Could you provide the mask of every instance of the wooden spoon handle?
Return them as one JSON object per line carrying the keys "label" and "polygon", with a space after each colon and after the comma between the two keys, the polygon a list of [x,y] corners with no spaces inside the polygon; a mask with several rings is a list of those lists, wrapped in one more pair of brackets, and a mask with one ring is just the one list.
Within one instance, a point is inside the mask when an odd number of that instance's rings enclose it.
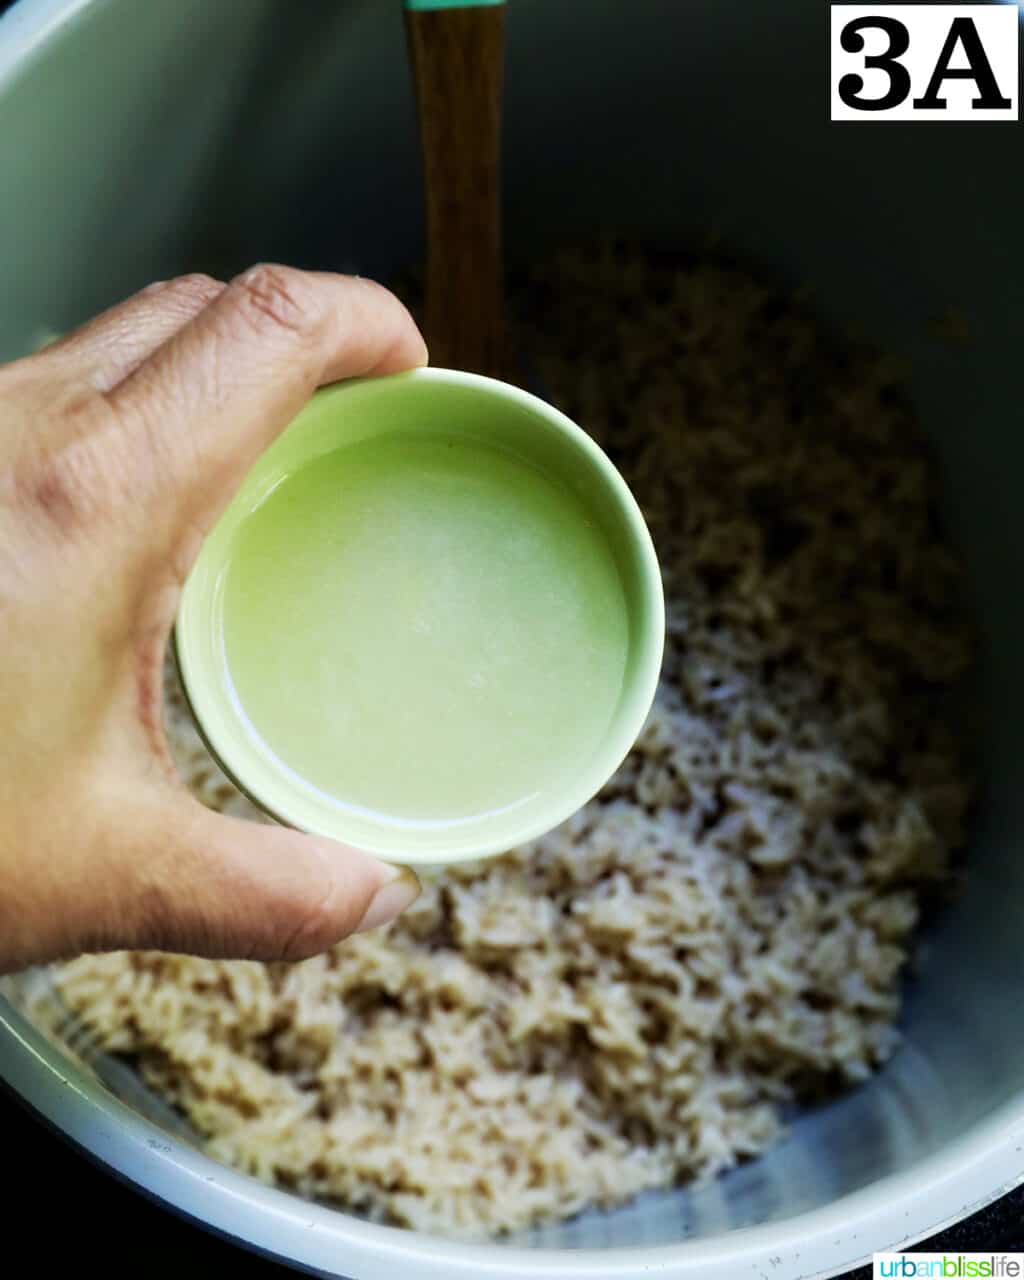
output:
{"label": "wooden spoon handle", "polygon": [[492,3],[423,8],[413,0],[407,0],[406,21],[410,56],[417,97],[424,168],[427,247],[425,330],[433,364],[503,377],[505,369],[500,189],[500,136],[504,49],[504,4]]}

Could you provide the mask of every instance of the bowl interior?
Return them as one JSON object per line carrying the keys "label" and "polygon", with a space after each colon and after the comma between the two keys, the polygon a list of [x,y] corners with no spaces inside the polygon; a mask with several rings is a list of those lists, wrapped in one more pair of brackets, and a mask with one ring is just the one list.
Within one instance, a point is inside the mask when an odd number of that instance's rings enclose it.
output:
{"label": "bowl interior", "polygon": [[[648,1196],[629,1207],[536,1232],[529,1242],[563,1248],[669,1243],[787,1219],[921,1166],[1005,1106],[1024,1108],[1024,1021],[1019,1015],[1024,813],[1024,606],[1020,492],[1024,450],[1018,407],[1024,261],[1010,212],[1022,207],[1024,169],[1010,162],[1007,128],[977,125],[829,125],[827,117],[824,8],[814,0],[739,9],[705,0],[590,0],[583,23],[575,5],[519,0],[509,10],[507,229],[512,255],[608,226],[665,245],[718,243],[809,293],[837,327],[853,326],[903,356],[917,409],[939,454],[946,486],[948,523],[967,561],[972,602],[982,626],[975,735],[984,788],[970,851],[971,875],[959,900],[932,928],[904,1010],[905,1045],[886,1069],[862,1088],[797,1119],[786,1142],[710,1187]],[[173,6],[108,0],[65,24],[0,91],[0,159],[11,197],[0,205],[0,236],[12,251],[1,262],[0,356],[21,355],[41,330],[62,329],[152,279],[197,266],[226,274],[262,257],[384,275],[421,255],[415,126],[397,6],[318,0],[287,8],[254,0],[226,7],[185,0]],[[942,335],[955,316],[959,341]],[[132,57],[118,55],[130,32]],[[999,1190],[979,1183],[976,1199]]]}

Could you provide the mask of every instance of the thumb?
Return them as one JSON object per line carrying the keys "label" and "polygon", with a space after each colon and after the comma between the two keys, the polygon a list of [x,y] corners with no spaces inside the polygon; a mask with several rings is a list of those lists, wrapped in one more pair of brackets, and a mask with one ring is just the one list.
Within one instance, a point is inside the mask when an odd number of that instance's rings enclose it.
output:
{"label": "thumb", "polygon": [[389,922],[416,899],[421,887],[413,871],[389,866],[353,848],[324,838],[223,816],[206,809],[189,796],[176,797],[148,830],[167,832],[156,853],[130,855],[131,870],[118,878],[130,891],[119,899],[115,947],[167,950],[219,958],[295,961],[321,953],[351,933],[366,931]]}

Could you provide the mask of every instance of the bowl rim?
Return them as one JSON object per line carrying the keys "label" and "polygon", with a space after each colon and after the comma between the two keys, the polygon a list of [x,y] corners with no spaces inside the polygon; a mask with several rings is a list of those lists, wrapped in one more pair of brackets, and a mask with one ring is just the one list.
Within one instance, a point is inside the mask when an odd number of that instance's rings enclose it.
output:
{"label": "bowl rim", "polygon": [[[474,373],[430,366],[381,377],[355,378],[321,388],[252,467],[206,542],[183,590],[172,642],[181,684],[196,729],[220,769],[254,805],[273,820],[296,829],[348,842],[381,859],[402,864],[439,866],[496,855],[544,836],[584,806],[614,774],[641,733],[657,691],[664,651],[665,607],[660,565],[645,517],[622,475],[596,441],[559,409],[522,388]],[[435,397],[449,392],[502,402],[540,437],[556,440],[589,478],[613,533],[634,571],[630,584],[631,649],[621,693],[605,736],[589,759],[574,768],[562,784],[514,813],[434,823],[405,837],[385,824],[361,815],[353,824],[345,814],[278,765],[251,733],[246,733],[233,700],[219,682],[215,618],[232,532],[286,471],[289,447],[302,458],[311,441],[332,442],[351,396],[386,408],[388,397],[418,394]]]}

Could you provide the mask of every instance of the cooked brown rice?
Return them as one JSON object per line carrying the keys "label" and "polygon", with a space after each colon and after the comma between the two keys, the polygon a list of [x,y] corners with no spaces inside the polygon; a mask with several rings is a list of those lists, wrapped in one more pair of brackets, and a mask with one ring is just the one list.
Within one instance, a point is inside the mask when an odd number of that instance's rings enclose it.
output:
{"label": "cooked brown rice", "polygon": [[[668,604],[668,648],[658,700],[636,749],[605,792],[554,834],[502,858],[428,877],[422,899],[395,925],[296,966],[214,962],[159,954],[87,956],[59,969],[62,992],[112,1050],[136,1056],[145,1079],[184,1110],[216,1156],[255,1175],[383,1218],[447,1234],[494,1233],[624,1200],[642,1189],[715,1174],[765,1149],[780,1132],[780,1104],[866,1077],[894,1050],[900,979],[917,926],[921,892],[941,881],[961,840],[968,797],[956,746],[941,719],[940,696],[967,662],[955,563],[936,530],[931,473],[913,420],[885,358],[826,338],[809,313],[735,269],[610,246],[562,254],[523,280],[523,328],[551,396],[611,450],[645,509],[663,565]],[[208,804],[243,815],[252,811],[211,763],[172,688],[167,723],[184,778]]]}

